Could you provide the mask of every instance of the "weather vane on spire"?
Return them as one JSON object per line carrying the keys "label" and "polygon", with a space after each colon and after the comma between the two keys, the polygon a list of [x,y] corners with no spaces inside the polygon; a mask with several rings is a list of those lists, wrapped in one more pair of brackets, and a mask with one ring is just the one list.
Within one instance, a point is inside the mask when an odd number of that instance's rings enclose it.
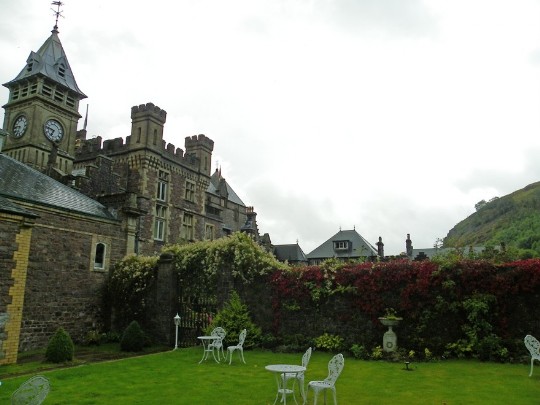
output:
{"label": "weather vane on spire", "polygon": [[63,17],[62,13],[62,9],[61,11],[60,8],[64,3],[63,3],[60,1],[53,1],[51,4],[58,7],[57,8],[55,11],[52,7],[51,10],[52,10],[54,14],[56,19],[55,22],[54,31],[58,32],[58,19],[59,17]]}

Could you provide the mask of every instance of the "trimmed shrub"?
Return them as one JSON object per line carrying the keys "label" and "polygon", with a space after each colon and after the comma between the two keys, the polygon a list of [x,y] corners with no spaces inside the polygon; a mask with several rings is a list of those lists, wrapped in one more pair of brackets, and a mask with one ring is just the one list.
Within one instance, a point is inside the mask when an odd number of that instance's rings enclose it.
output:
{"label": "trimmed shrub", "polygon": [[135,352],[140,351],[143,349],[145,342],[145,335],[137,321],[132,321],[125,330],[123,334],[120,342],[121,350]]}
{"label": "trimmed shrub", "polygon": [[49,341],[45,354],[46,360],[54,363],[58,363],[65,362],[73,360],[74,352],[74,345],[72,340],[70,336],[64,329],[60,327]]}

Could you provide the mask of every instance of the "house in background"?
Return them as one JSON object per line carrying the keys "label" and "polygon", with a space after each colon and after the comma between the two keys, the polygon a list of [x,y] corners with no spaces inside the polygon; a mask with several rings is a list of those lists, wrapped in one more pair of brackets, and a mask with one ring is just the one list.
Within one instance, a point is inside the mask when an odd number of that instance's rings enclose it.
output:
{"label": "house in background", "polygon": [[292,244],[274,245],[273,250],[274,255],[278,260],[282,262],[286,262],[291,265],[304,265],[309,263],[307,257],[297,242],[296,244]]}
{"label": "house in background", "polygon": [[343,260],[349,260],[372,259],[378,256],[378,250],[354,230],[341,230],[325,242],[311,252],[307,254],[308,265],[319,265],[325,260],[332,258]]}

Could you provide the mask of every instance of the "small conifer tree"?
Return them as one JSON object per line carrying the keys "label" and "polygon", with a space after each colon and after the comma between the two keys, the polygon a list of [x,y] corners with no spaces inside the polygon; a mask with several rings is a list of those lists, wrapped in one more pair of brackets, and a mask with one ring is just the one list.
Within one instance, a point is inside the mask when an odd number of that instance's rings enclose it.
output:
{"label": "small conifer tree", "polygon": [[72,340],[70,336],[64,329],[60,327],[49,341],[45,354],[46,360],[54,363],[58,363],[65,362],[73,360],[74,352],[74,345]]}
{"label": "small conifer tree", "polygon": [[250,317],[248,309],[246,305],[242,303],[237,291],[233,291],[228,302],[224,305],[223,309],[219,311],[213,319],[211,324],[208,328],[209,332],[214,328],[219,326],[225,329],[227,333],[226,340],[226,345],[233,345],[237,344],[240,331],[246,328],[247,332],[244,347],[252,347],[259,343],[261,338],[261,329],[253,323]]}
{"label": "small conifer tree", "polygon": [[121,350],[126,351],[136,352],[142,350],[145,342],[145,335],[137,321],[132,321],[127,327],[124,332],[120,342]]}

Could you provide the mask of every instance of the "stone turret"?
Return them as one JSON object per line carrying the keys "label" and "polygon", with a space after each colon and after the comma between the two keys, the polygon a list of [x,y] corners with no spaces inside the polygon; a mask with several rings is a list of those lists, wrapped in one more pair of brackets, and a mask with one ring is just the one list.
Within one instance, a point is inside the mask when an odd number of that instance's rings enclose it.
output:
{"label": "stone turret", "polygon": [[202,134],[198,135],[195,135],[191,137],[186,137],[185,140],[186,155],[191,155],[196,157],[199,161],[199,171],[205,175],[210,176],[211,164],[211,160],[214,144],[214,142],[209,138]]}
{"label": "stone turret", "polygon": [[131,130],[130,143],[131,147],[144,146],[154,149],[164,150],[163,131],[164,125],[166,121],[167,112],[152,103],[148,103],[132,107],[131,112],[132,126]]}

